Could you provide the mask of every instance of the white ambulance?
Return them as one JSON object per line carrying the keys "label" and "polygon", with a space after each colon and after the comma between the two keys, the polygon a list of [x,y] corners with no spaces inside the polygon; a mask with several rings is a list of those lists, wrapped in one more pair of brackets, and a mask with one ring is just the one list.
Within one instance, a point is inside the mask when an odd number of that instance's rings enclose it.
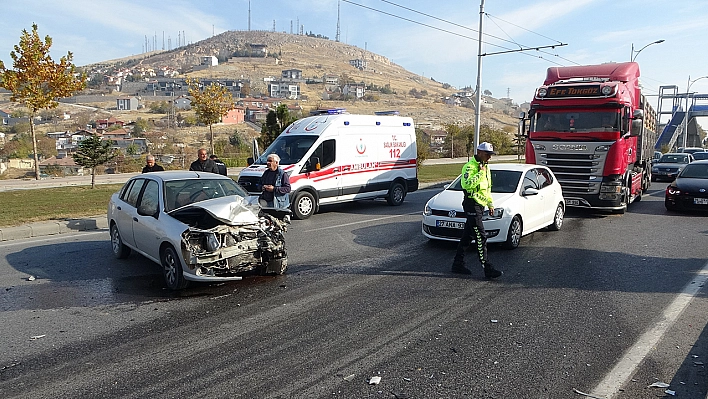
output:
{"label": "white ambulance", "polygon": [[389,204],[395,206],[402,204],[407,193],[418,189],[416,136],[412,118],[399,116],[393,112],[378,113],[374,115],[361,115],[349,114],[341,109],[327,111],[296,121],[284,130],[262,154],[240,173],[238,182],[254,196],[261,193],[260,179],[266,168],[266,157],[273,152],[281,157],[280,166],[288,174],[292,188],[290,197],[292,214],[299,219],[309,218],[321,205],[376,198],[386,198]]}

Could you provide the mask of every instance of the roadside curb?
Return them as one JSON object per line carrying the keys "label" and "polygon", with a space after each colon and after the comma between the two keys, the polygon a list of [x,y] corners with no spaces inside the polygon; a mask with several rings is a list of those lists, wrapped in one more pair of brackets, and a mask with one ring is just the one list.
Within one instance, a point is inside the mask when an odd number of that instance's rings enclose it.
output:
{"label": "roadside curb", "polygon": [[7,241],[53,235],[77,231],[99,230],[108,228],[107,220],[105,215],[100,216],[53,221],[29,223],[24,225],[0,228],[0,242]]}

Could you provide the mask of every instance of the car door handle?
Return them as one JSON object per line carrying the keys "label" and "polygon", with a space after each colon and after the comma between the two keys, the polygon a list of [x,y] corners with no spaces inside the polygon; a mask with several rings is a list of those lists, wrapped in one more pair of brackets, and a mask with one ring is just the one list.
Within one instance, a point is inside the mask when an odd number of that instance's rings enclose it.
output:
{"label": "car door handle", "polygon": [[137,217],[133,217],[133,219],[132,217],[133,221],[138,222],[139,221]]}
{"label": "car door handle", "polygon": [[117,210],[121,210],[123,209],[119,206],[117,206]]}

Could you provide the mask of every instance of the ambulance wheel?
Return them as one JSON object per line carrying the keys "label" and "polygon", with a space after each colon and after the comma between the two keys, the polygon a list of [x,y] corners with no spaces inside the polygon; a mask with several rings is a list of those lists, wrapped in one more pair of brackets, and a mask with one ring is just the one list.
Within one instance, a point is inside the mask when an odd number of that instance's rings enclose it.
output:
{"label": "ambulance wheel", "polygon": [[387,200],[388,204],[392,206],[398,206],[402,204],[406,195],[405,188],[402,184],[398,182],[394,182],[391,186],[388,193]]}
{"label": "ambulance wheel", "polygon": [[315,208],[315,201],[314,196],[310,193],[306,191],[301,191],[294,198],[292,210],[295,217],[300,220],[306,219],[310,217],[314,212]]}

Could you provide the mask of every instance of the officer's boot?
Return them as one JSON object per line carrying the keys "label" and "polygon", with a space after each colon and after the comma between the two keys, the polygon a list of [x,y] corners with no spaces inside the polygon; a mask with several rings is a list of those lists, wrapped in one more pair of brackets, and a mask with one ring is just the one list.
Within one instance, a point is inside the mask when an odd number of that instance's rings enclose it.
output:
{"label": "officer's boot", "polygon": [[487,262],[483,264],[485,277],[489,279],[492,279],[500,277],[503,273],[502,271],[496,270],[490,262]]}

